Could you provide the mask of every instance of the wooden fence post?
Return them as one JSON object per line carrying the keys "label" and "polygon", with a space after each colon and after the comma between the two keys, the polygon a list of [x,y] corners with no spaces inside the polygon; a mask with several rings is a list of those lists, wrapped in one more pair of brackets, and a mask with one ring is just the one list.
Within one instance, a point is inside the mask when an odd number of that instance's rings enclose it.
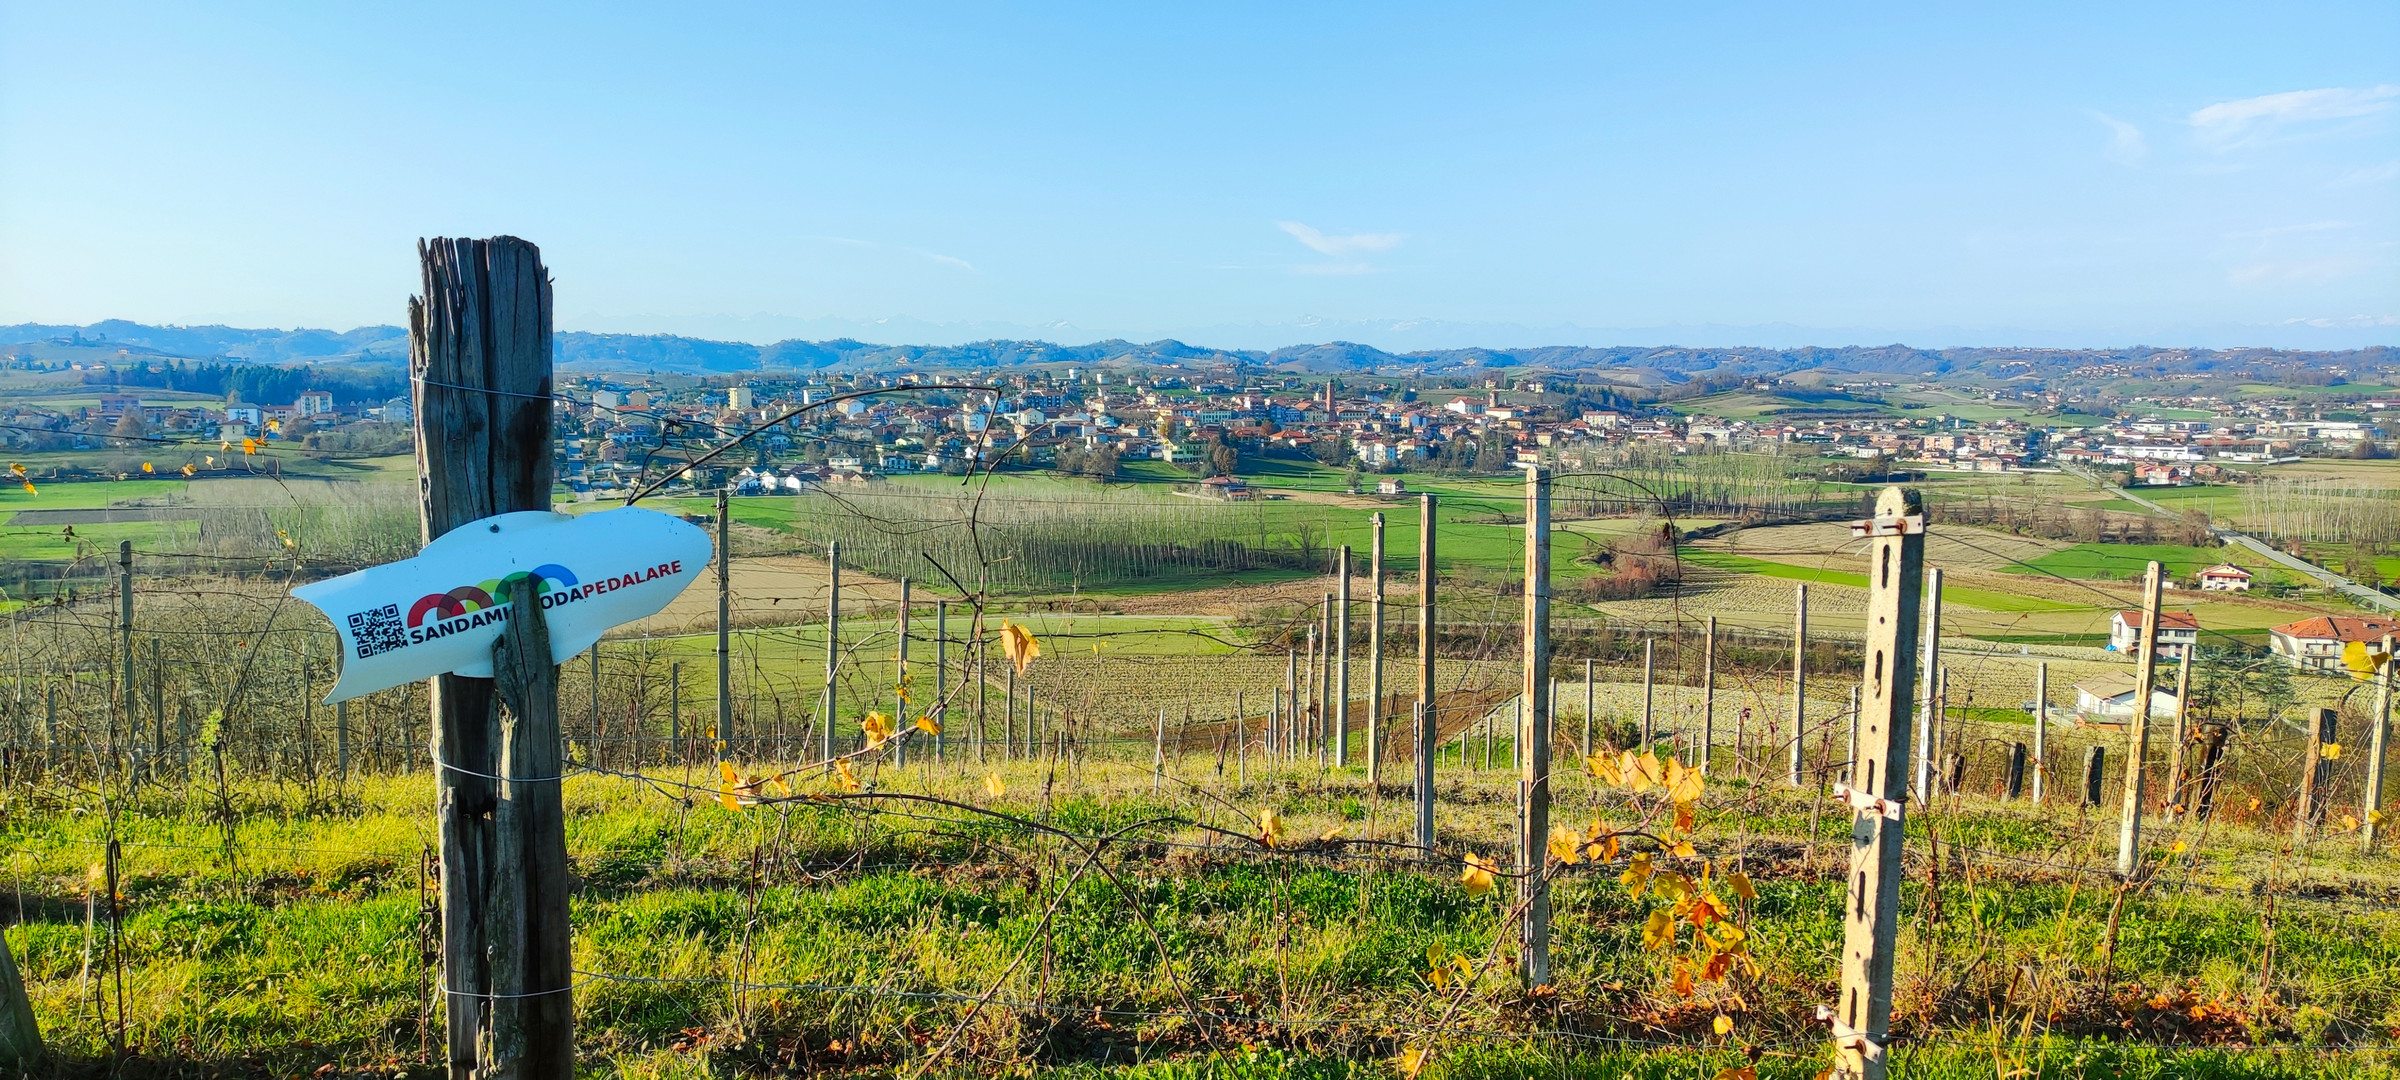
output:
{"label": "wooden fence post", "polygon": [[[2383,801],[2384,776],[2392,699],[2394,662],[2387,659],[2380,673],[2373,713],[2370,718],[2369,749],[2362,798],[2361,850],[2372,852],[2377,844]],[[2382,641],[2382,650],[2388,659],[2393,654],[2394,638],[2387,634]]]}
{"label": "wooden fence post", "polygon": [[906,767],[908,737],[905,733],[911,731],[908,660],[910,619],[912,608],[910,579],[904,576],[899,579],[899,598],[895,613],[895,649],[894,670],[895,710],[891,720],[895,731],[901,735],[893,741],[893,763],[896,768]]}
{"label": "wooden fence post", "polygon": [[936,712],[934,718],[936,727],[933,737],[933,759],[935,764],[943,764],[946,756],[947,712],[946,664],[947,660],[947,600],[937,600],[936,621],[936,647],[934,700]]}
{"label": "wooden fence post", "polygon": [[1549,983],[1550,904],[1546,873],[1552,729],[1550,682],[1550,479],[1539,465],[1527,469],[1525,533],[1525,596],[1519,730],[1517,754],[1520,770],[1518,871],[1523,914],[1520,961],[1522,981],[1529,989]]}
{"label": "wooden fence post", "polygon": [[1654,737],[1654,651],[1655,639],[1645,637],[1643,644],[1642,708],[1641,717],[1641,748],[1644,753],[1652,752]]}
{"label": "wooden fence post", "polygon": [[1875,518],[1854,527],[1854,532],[1872,538],[1868,553],[1870,582],[1857,785],[1841,792],[1855,811],[1839,997],[1831,1015],[1835,1045],[1834,1076],[1883,1080],[1889,1068],[1885,1045],[1891,1007],[1910,752],[1909,710],[1915,676],[1924,539],[1922,502],[1915,494],[1893,486],[1878,496]]}
{"label": "wooden fence post", "polygon": [[1334,637],[1335,673],[1333,693],[1335,699],[1331,717],[1334,730],[1334,768],[1346,768],[1350,760],[1349,748],[1351,620],[1352,549],[1346,544],[1339,549],[1337,589],[1334,611],[1337,624]]}
{"label": "wooden fence post", "polygon": [[721,487],[716,493],[715,506],[716,522],[717,629],[715,647],[716,673],[716,718],[711,740],[716,760],[721,766],[726,760],[728,746],[733,737],[733,724],[730,634],[730,526],[729,492]]}
{"label": "wooden fence post", "polygon": [[2034,725],[2032,760],[2032,802],[2038,806],[2044,802],[2048,767],[2047,748],[2048,711],[2047,662],[2038,662],[2035,676]]}
{"label": "wooden fence post", "polygon": [[2139,636],[2139,652],[2136,669],[2134,710],[2127,726],[2127,756],[2120,823],[2117,871],[2120,877],[2133,878],[2140,866],[2140,825],[2155,673],[2157,637],[2162,602],[2163,564],[2151,560],[2145,575],[2143,622]]}
{"label": "wooden fence post", "polygon": [[2185,750],[2191,728],[2188,723],[2190,689],[2193,655],[2197,650],[2197,634],[2195,640],[2183,647],[2180,658],[2175,695],[2175,711],[2170,728],[2170,742],[2167,771],[2162,801],[2166,818],[2170,821],[2178,819],[2184,811],[2185,765]]}
{"label": "wooden fence post", "polygon": [[119,614],[118,627],[121,653],[117,674],[117,704],[129,747],[139,743],[138,700],[134,670],[133,622],[134,614],[133,542],[128,539],[119,541]]}
{"label": "wooden fence post", "polygon": [[2331,777],[2331,762],[2324,757],[2327,746],[2338,743],[2338,711],[2329,707],[2317,707],[2313,713],[2298,791],[2293,836],[2295,843],[2306,843],[2323,813],[2322,799]]}
{"label": "wooden fence post", "polygon": [[1942,601],[1942,569],[1935,566],[1924,571],[1924,601],[1923,658],[1918,670],[1924,674],[1921,707],[1916,733],[1918,749],[1913,793],[1922,801],[1930,801],[1933,793],[1933,767],[1936,748],[1933,739],[1939,721],[1936,688],[1939,665],[1939,643]]}
{"label": "wooden fence post", "polygon": [[1435,595],[1436,573],[1436,497],[1428,492],[1420,497],[1417,636],[1419,656],[1414,759],[1416,812],[1416,843],[1429,850],[1434,844],[1434,763],[1438,742],[1435,665],[1436,617]]}
{"label": "wooden fence post", "polygon": [[[507,751],[501,749],[496,681],[443,674],[430,682],[441,862],[442,966],[448,1017],[448,1066],[452,1080],[499,1077],[569,1077],[573,1070],[571,993],[565,981],[547,983],[568,961],[562,824],[557,816],[557,773],[554,669],[547,690],[518,681]],[[428,542],[468,522],[510,511],[551,510],[552,293],[536,247],[511,236],[488,240],[436,239],[419,244],[424,292],[409,307],[416,443],[421,474],[421,539]],[[520,925],[494,923],[487,909],[496,870],[505,865],[521,876]],[[509,823],[528,832],[503,837],[495,828],[504,793],[493,780],[503,770],[537,782],[508,784]],[[523,941],[516,970],[499,970],[508,941]],[[504,982],[533,997],[493,998]],[[555,873],[530,873],[550,864],[549,842],[557,841]],[[548,669],[549,657],[527,655],[527,666]],[[547,717],[549,745],[537,726]],[[509,632],[525,633],[512,618]]]}
{"label": "wooden fence post", "polygon": [[2084,772],[2083,803],[2084,807],[2096,807],[2101,804],[2105,771],[2105,751],[2103,746],[2094,745],[2088,748]]}
{"label": "wooden fence post", "polygon": [[1699,756],[1699,766],[1704,775],[1708,772],[1714,746],[1714,717],[1715,701],[1714,664],[1717,635],[1717,616],[1712,614],[1706,618],[1703,657],[1703,699],[1702,744]]}
{"label": "wooden fence post", "polygon": [[1808,585],[1800,582],[1796,587],[1793,639],[1793,666],[1792,670],[1793,716],[1792,740],[1788,765],[1788,781],[1795,787],[1805,784],[1806,678],[1806,646],[1808,603]]}
{"label": "wooden fence post", "polygon": [[2022,797],[2027,761],[2027,747],[2023,742],[2012,743],[2005,784],[2006,796],[2010,801]]}
{"label": "wooden fence post", "polygon": [[1380,511],[1371,516],[1372,536],[1370,559],[1368,654],[1367,667],[1368,681],[1366,715],[1366,763],[1368,784],[1372,787],[1380,783],[1380,765],[1386,737],[1383,712],[1384,682],[1383,678],[1384,658],[1385,587],[1384,574],[1385,518]]}

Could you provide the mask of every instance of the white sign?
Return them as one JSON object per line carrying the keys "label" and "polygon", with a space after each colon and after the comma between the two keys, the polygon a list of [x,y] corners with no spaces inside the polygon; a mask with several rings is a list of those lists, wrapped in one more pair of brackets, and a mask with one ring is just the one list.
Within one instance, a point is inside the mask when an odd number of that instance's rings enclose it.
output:
{"label": "white sign", "polygon": [[326,702],[341,701],[446,673],[485,678],[493,675],[493,652],[517,589],[532,587],[543,612],[554,664],[590,648],[609,628],[658,613],[701,573],[713,550],[707,531],[673,516],[633,506],[576,516],[540,511],[500,514],[461,526],[430,542],[416,557],[296,588],[291,594],[325,612],[340,637],[341,672]]}

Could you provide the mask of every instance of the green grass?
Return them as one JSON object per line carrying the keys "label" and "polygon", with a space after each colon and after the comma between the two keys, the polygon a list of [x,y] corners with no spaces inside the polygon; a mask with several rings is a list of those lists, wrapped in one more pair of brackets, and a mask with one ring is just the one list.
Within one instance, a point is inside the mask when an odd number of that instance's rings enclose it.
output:
{"label": "green grass", "polygon": [[[1450,871],[1388,864],[1132,845],[1107,856],[1108,873],[1075,872],[1083,853],[1037,833],[935,806],[892,817],[812,801],[735,813],[617,779],[583,776],[565,782],[576,948],[578,1034],[587,1069],[662,1076],[752,1074],[797,1060],[864,1075],[907,1071],[989,991],[970,1054],[936,1075],[990,1076],[1032,1067],[1090,1076],[1386,1076],[1399,1048],[1429,1045],[1434,1076],[1710,1076],[1760,1046],[1763,1076],[1814,1076],[1825,1037],[1810,1015],[1833,978],[1843,881],[1772,845],[1750,856],[1759,896],[1749,921],[1759,979],[1677,996],[1669,963],[1640,945],[1640,924],[1660,899],[1628,895],[1612,866],[1566,874],[1553,887],[1555,997],[1529,1003],[1507,970],[1508,889],[1471,897]],[[2015,1075],[2076,1077],[2389,1075],[2389,1055],[2343,1045],[2381,1042],[2400,1017],[2400,915],[2385,905],[2286,896],[2268,920],[2249,882],[2294,874],[2277,832],[2225,824],[2200,834],[2191,865],[2129,894],[2009,861],[2104,854],[2114,824],[2064,805],[2046,813],[1973,796],[1910,819],[1911,846],[1924,845],[1929,822],[1972,869],[1903,891],[1898,996],[1900,1076],[1992,1076],[1996,1054]],[[429,840],[430,786],[425,775],[282,785],[236,770],[231,860],[208,785],[148,787],[122,818],[128,1035],[137,1057],[245,1077],[330,1071],[427,1072],[417,1059],[419,858]],[[1090,835],[1153,819],[1203,816],[1241,833],[1255,807],[1277,807],[1293,836],[1391,837],[1405,827],[1406,801],[1312,767],[1216,785],[1197,755],[1176,767],[1218,798],[1152,792],[1148,762],[861,771],[882,790],[934,791]],[[110,1032],[85,997],[83,897],[108,829],[105,816],[13,788],[0,870],[29,900],[25,921],[6,930],[51,1046],[72,1069],[103,1061]],[[1699,848],[1720,855],[1741,836],[1838,844],[1850,823],[1780,786],[1719,778],[1700,809]],[[1445,771],[1443,845],[1499,854],[1513,802],[1513,772]],[[1639,808],[1577,776],[1560,780],[1564,818],[1631,825]],[[1427,952],[1499,957],[1455,1006],[1423,976]],[[1215,1045],[1178,1016],[1185,993],[1244,1015]],[[2388,882],[2394,865],[2326,848],[2309,859]],[[1169,823],[1137,835],[1198,845],[1207,834]],[[1625,1044],[1528,1037],[1564,1025]],[[2195,1004],[2236,1017],[2195,1028],[2184,1015]],[[2194,1033],[2262,1049],[2196,1047]],[[1737,1024],[1730,1039],[1708,1031],[1720,1013]],[[724,979],[774,984],[735,996]],[[114,993],[104,947],[96,983]],[[2273,977],[2259,971],[2272,934]]]}
{"label": "green grass", "polygon": [[[1870,585],[1866,575],[1853,572],[1799,566],[1722,552],[1686,547],[1680,555],[1687,562],[1708,568],[1780,579],[1831,584],[1865,589]],[[2082,610],[2089,607],[1992,591],[1945,585],[1943,593],[1946,600],[1989,611],[2017,612]]]}
{"label": "green grass", "polygon": [[[2140,579],[2150,561],[2160,561],[2169,575],[2182,580],[2200,570],[2227,561],[2244,562],[2234,556],[2249,554],[2218,547],[2192,547],[2164,544],[2120,544],[2082,543],[2005,568],[2005,572],[2050,575],[2081,580],[2106,579]],[[2285,575],[2273,567],[2244,566],[2263,581],[2279,581]],[[2263,561],[2252,557],[2245,561],[2255,563]]]}

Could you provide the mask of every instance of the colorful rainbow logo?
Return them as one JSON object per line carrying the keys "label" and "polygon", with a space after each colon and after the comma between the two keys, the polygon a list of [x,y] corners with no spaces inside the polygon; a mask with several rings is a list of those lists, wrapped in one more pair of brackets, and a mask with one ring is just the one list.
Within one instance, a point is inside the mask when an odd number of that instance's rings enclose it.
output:
{"label": "colorful rainbow logo", "polygon": [[430,614],[435,622],[509,603],[518,584],[529,580],[533,582],[537,597],[556,587],[572,587],[579,583],[577,577],[565,567],[555,564],[544,564],[531,570],[423,596],[410,607],[406,624],[412,628],[422,625]]}

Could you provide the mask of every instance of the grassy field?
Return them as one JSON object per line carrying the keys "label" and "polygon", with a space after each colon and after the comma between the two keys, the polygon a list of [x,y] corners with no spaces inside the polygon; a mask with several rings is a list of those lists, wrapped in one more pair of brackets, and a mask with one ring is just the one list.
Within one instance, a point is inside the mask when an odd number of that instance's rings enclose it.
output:
{"label": "grassy field", "polygon": [[[1757,901],[1735,908],[1759,971],[1679,991],[1670,959],[1641,942],[1649,899],[1618,884],[1625,861],[1565,870],[1555,886],[1555,994],[1530,998],[1509,975],[1508,887],[1477,898],[1458,883],[1456,852],[1501,858],[1513,782],[1506,770],[1445,775],[1441,863],[1421,868],[1357,847],[1405,828],[1406,799],[1348,776],[1260,769],[1240,788],[1194,757],[1173,768],[1210,789],[1152,793],[1148,766],[1026,763],[923,771],[862,770],[873,792],[936,795],[961,805],[904,807],[866,793],[734,812],[604,776],[567,780],[568,845],[574,863],[578,1030],[587,1070],[658,1077],[809,1071],[868,1076],[915,1070],[935,1046],[954,1047],[943,1076],[1038,1070],[1129,1076],[1389,1075],[1402,1049],[1430,1050],[1432,1076],[1704,1076],[1757,1055],[1764,1076],[1813,1076],[1825,1058],[1810,1010],[1831,991],[1847,818],[1775,788],[1720,778],[1700,805],[1698,853],[1755,881]],[[2157,883],[2119,895],[2103,875],[2114,823],[2067,806],[2041,811],[1972,794],[1911,817],[1912,852],[1938,838],[1948,856],[1935,885],[1914,870],[1903,898],[1895,1025],[1910,1076],[2383,1076],[2400,1011],[2400,914],[2352,899],[2388,887],[2394,866],[2332,844],[2290,855],[2275,831],[2234,822],[2159,835]],[[111,822],[124,850],[122,973],[131,1068],[179,1062],[217,1075],[432,1074],[418,1025],[440,1013],[418,950],[431,786],[423,776],[354,781],[340,791],[235,778],[231,832],[218,826],[211,789],[153,788],[100,814],[12,799],[1,871],[17,886],[22,914],[7,930],[52,1047],[73,1068],[107,1059],[116,998],[105,917],[86,927],[84,899]],[[1561,778],[1562,817],[1628,829],[1656,812],[1655,801]],[[1276,853],[1196,826],[1254,833],[1260,808],[1278,809],[1289,837],[1335,836]],[[1466,957],[1473,979],[1429,980],[1428,954]],[[2263,878],[2283,898],[2270,909],[2250,891]],[[1224,1018],[1194,1025],[1192,1003]],[[804,794],[834,790],[804,774]]]}

